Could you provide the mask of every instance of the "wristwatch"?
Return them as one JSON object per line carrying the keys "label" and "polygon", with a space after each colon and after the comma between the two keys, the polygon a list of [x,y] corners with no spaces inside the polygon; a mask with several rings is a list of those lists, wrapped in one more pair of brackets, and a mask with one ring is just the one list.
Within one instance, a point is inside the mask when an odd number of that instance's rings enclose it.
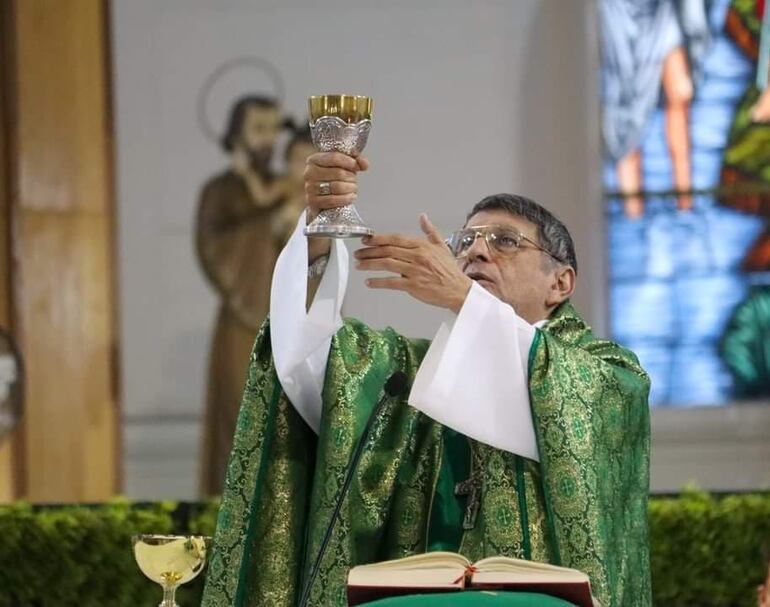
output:
{"label": "wristwatch", "polygon": [[329,255],[325,255],[315,259],[308,267],[308,278],[317,278],[323,275],[329,260]]}

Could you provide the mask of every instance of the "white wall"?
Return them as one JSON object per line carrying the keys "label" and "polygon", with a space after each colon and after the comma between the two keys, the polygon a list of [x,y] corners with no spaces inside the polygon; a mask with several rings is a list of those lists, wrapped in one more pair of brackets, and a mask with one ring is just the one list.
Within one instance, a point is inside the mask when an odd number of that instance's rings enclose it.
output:
{"label": "white wall", "polygon": [[[209,340],[217,302],[198,269],[193,250],[193,220],[201,182],[224,166],[227,160],[196,126],[196,97],[205,78],[227,59],[243,56],[265,57],[281,71],[286,81],[286,109],[295,116],[304,115],[306,96],[326,92],[354,92],[375,98],[374,127],[367,152],[373,167],[361,183],[359,210],[376,229],[415,232],[418,212],[427,211],[445,231],[459,225],[470,206],[486,194],[507,190],[530,195],[560,215],[574,234],[581,268],[576,303],[600,334],[605,330],[604,230],[599,184],[599,137],[597,89],[598,55],[592,3],[561,0],[390,0],[328,0],[320,4],[309,0],[114,0],[112,7],[118,171],[123,406],[125,422],[125,492],[133,498],[194,498],[197,487],[198,449]],[[365,291],[360,277],[354,273],[345,310],[375,326],[393,325],[406,334],[430,336],[441,314],[398,294]],[[230,98],[215,99],[213,113],[222,120]]]}
{"label": "white wall", "polygon": [[[203,401],[207,352],[216,300],[198,270],[192,248],[193,221],[200,184],[227,161],[196,127],[195,100],[204,78],[226,59],[241,56],[262,56],[278,67],[286,81],[286,109],[298,117],[304,114],[306,96],[322,92],[347,91],[372,95],[375,100],[374,128],[367,152],[374,166],[362,182],[359,209],[377,229],[415,232],[418,212],[425,210],[446,231],[458,225],[471,205],[486,194],[501,191],[526,192],[554,210],[574,229],[580,255],[595,255],[602,232],[598,225],[596,109],[592,74],[596,74],[588,3],[535,0],[503,1],[455,0],[412,2],[283,1],[117,0],[112,4],[119,202],[123,404],[125,416],[126,492],[134,497],[170,496],[189,497],[195,494],[198,423]],[[366,292],[359,277],[354,275],[345,310],[375,326],[393,325],[406,334],[430,336],[441,314],[397,294]],[[585,262],[578,302],[592,318],[602,318],[602,275]]]}

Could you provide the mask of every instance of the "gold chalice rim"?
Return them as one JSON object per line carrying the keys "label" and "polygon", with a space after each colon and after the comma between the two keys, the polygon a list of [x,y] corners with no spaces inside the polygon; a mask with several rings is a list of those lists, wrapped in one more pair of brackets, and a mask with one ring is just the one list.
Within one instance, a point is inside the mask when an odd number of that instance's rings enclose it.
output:
{"label": "gold chalice rim", "polygon": [[326,93],[328,94],[313,95],[309,96],[309,100],[324,100],[322,99],[339,101],[341,99],[348,99],[355,100],[358,102],[364,102],[369,103],[373,101],[373,97],[366,95],[361,95],[349,93]]}
{"label": "gold chalice rim", "polygon": [[311,124],[323,116],[336,116],[348,122],[357,122],[363,120],[371,120],[373,107],[373,98],[368,96],[351,94],[324,94],[309,96],[308,101],[308,110]]}
{"label": "gold chalice rim", "polygon": [[209,544],[212,540],[211,536],[196,534],[136,534],[132,536],[132,543],[136,544],[139,542],[151,543],[146,540],[150,540],[156,542],[168,542],[181,539],[200,539]]}

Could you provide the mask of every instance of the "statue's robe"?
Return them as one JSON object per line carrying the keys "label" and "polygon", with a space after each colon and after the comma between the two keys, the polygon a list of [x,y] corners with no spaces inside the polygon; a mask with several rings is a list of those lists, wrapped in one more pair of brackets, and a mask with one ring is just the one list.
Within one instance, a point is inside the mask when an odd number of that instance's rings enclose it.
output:
{"label": "statue's robe", "polygon": [[232,445],[243,387],[247,376],[249,356],[256,336],[269,311],[270,282],[275,262],[290,233],[286,229],[276,230],[276,220],[281,213],[284,201],[280,199],[259,204],[254,201],[243,178],[229,169],[211,179],[202,189],[196,223],[196,244],[200,265],[221,300],[211,345],[201,461],[201,492],[205,495],[219,495],[223,489],[225,472]]}

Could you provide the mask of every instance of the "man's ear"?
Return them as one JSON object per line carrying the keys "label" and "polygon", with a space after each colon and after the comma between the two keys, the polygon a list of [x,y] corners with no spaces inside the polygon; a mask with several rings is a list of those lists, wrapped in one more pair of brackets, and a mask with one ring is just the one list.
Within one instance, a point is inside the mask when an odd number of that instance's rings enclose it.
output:
{"label": "man's ear", "polygon": [[571,266],[561,265],[554,271],[552,283],[546,301],[546,306],[549,308],[557,306],[570,297],[575,290],[576,282],[576,275],[575,271]]}

